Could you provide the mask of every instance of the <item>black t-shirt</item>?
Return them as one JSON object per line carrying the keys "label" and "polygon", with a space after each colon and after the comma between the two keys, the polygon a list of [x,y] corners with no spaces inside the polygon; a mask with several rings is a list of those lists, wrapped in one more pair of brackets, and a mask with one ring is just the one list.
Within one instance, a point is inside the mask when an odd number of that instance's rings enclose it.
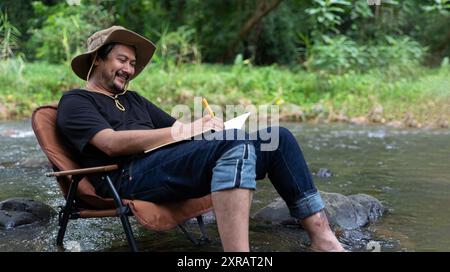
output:
{"label": "black t-shirt", "polygon": [[[128,91],[117,98],[124,107],[126,111],[121,111],[115,106],[115,102],[112,98],[102,94],[88,91],[81,89],[74,89],[64,94],[61,98],[59,102],[57,114],[57,128],[61,132],[64,143],[74,156],[74,159],[83,167],[92,167],[113,164],[122,164],[131,160],[133,156],[110,157],[89,143],[94,135],[104,129],[112,129],[116,131],[125,130],[132,130],[155,129],[173,126],[175,119],[143,97],[132,91]],[[106,184],[100,180],[99,176],[93,174],[90,179],[98,194],[104,196],[108,196],[108,190]],[[119,181],[118,177],[119,171],[112,173],[111,177],[115,183]]]}

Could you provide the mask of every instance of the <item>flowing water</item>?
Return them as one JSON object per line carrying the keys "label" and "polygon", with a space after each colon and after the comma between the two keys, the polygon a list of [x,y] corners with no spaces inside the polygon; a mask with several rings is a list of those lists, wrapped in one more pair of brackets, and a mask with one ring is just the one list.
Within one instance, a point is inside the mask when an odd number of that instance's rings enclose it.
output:
{"label": "flowing water", "polygon": [[[349,194],[365,193],[377,198],[387,207],[387,213],[381,220],[367,227],[374,235],[371,239],[381,241],[383,251],[450,251],[450,130],[400,129],[382,126],[355,126],[346,124],[322,125],[294,124],[283,124],[293,132],[301,145],[311,170],[316,173],[321,167],[331,170],[332,177],[315,178],[316,185],[321,191]],[[46,203],[55,209],[64,202],[54,179],[45,177],[44,173],[49,170],[45,158],[36,141],[30,127],[29,121],[0,123],[0,201],[13,197],[29,197]],[[65,250],[84,251],[127,251],[127,245],[118,218],[70,221],[65,240]],[[7,230],[0,230],[0,251],[60,251],[54,244],[57,231],[56,217],[49,222]],[[139,247],[143,250],[166,251],[221,251],[221,246],[214,223],[207,227],[213,243],[200,248],[192,245],[179,230],[157,233],[144,229],[131,219]],[[293,251],[304,250],[304,244],[300,243],[296,229],[269,225],[251,221],[250,233],[252,251]],[[277,195],[268,180],[259,181],[252,208],[254,212],[270,203]],[[199,233],[194,226],[188,226],[192,231]]]}

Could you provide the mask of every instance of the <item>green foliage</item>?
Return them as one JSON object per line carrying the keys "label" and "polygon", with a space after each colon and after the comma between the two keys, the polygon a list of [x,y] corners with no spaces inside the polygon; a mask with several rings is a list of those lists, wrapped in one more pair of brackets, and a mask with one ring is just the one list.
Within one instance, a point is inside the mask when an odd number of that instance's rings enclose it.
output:
{"label": "green foliage", "polygon": [[449,27],[450,21],[450,2],[447,0],[437,0],[433,1],[429,0],[430,5],[424,7],[425,12],[422,11],[420,14],[414,14],[415,22],[421,22],[420,27],[417,27],[410,35],[428,47],[430,53],[427,57],[427,62],[437,66],[441,62],[443,58],[450,56],[450,31]]}
{"label": "green foliage", "polygon": [[252,12],[257,5],[257,1],[243,1],[239,0],[219,1],[210,1],[195,0],[186,2],[186,14],[190,14],[184,18],[186,24],[196,29],[197,39],[201,47],[203,59],[208,62],[217,62],[223,55],[232,41],[236,38],[241,27],[247,18],[252,15]]}
{"label": "green foliage", "polygon": [[[133,82],[132,86],[157,103],[170,106],[174,103],[188,103],[192,95],[207,95],[213,103],[224,105],[228,103],[255,104],[302,105],[302,118],[315,118],[319,115],[341,112],[350,116],[365,115],[375,103],[383,105],[388,115],[400,117],[402,111],[426,106],[416,113],[420,115],[440,103],[447,108],[450,95],[448,91],[450,44],[449,20],[450,12],[449,0],[383,0],[381,6],[369,6],[365,0],[295,0],[283,1],[273,10],[261,18],[244,36],[241,32],[265,4],[275,3],[275,0],[78,0],[50,0],[30,1],[0,0],[0,79],[3,84],[0,94],[0,108],[6,107],[17,116],[26,116],[35,105],[57,100],[63,91],[81,84],[71,71],[67,62],[76,54],[84,51],[87,37],[97,30],[116,24],[125,26],[155,41],[158,48],[151,66]],[[227,54],[229,66],[205,65],[204,62],[222,62]],[[63,66],[39,62],[29,63],[24,61],[25,57],[29,60],[66,64]],[[433,70],[422,68],[422,64],[440,67]]]}
{"label": "green foliage", "polygon": [[[185,14],[190,15],[184,17],[183,24],[189,26],[196,31],[196,39],[200,48],[203,61],[210,62],[216,62],[222,59],[230,44],[238,38],[239,33],[244,25],[255,13],[261,1],[252,0],[203,1],[197,0],[187,1],[185,7]],[[295,62],[297,53],[295,33],[294,29],[296,28],[295,22],[303,17],[292,11],[296,9],[291,6],[290,2],[282,2],[278,7],[266,16],[250,31],[248,35],[239,40],[234,56],[241,54],[246,58],[251,58],[253,63],[258,64],[270,64],[276,62],[282,64],[286,64]]]}
{"label": "green foliage", "polygon": [[327,36],[323,36],[324,43],[320,42],[314,45],[311,50],[309,59],[306,65],[313,69],[323,69],[339,73],[349,70],[352,68],[357,68],[364,65],[364,57],[365,46],[359,46],[353,41],[344,36],[338,36],[331,38]]}
{"label": "green foliage", "polygon": [[[21,34],[20,39],[26,41],[29,37],[27,31],[30,27],[30,22],[31,24],[30,18],[33,18],[34,14],[32,7],[32,1],[28,1],[20,0],[22,1],[14,0],[0,0],[0,8],[3,12],[8,14],[8,18],[12,25],[14,25]],[[21,47],[23,46],[20,42],[19,46]]]}
{"label": "green foliage", "polygon": [[80,85],[81,83],[67,65],[63,66],[59,65],[51,65],[47,63],[26,63],[20,58],[13,58],[6,61],[0,61],[0,80],[2,83],[2,88],[0,92],[0,104],[7,108],[9,118],[21,118],[30,116],[32,112],[37,106],[50,103],[58,100],[62,90],[66,90]]}
{"label": "green foliage", "polygon": [[428,12],[432,12],[436,11],[445,16],[447,16],[449,15],[450,7],[450,0],[433,0],[431,4],[427,5],[424,6],[423,9]]}
{"label": "green foliage", "polygon": [[396,66],[401,69],[407,69],[411,66],[416,66],[421,63],[426,52],[426,48],[422,46],[417,42],[408,37],[396,37],[386,36],[383,40],[365,45],[358,44],[345,36],[337,36],[333,37],[323,36],[324,42],[317,43],[312,47],[307,64],[307,68],[318,70],[324,70],[341,74],[351,70],[360,71],[391,66]]}
{"label": "green foliage", "polygon": [[334,33],[338,33],[340,31],[336,28],[342,24],[343,20],[342,15],[345,14],[345,7],[351,6],[350,0],[313,0],[313,7],[306,9],[306,13],[314,18],[313,25],[314,30],[316,35],[325,34],[332,30]]}
{"label": "green foliage", "polygon": [[195,30],[191,29],[186,26],[180,26],[177,30],[169,33],[166,27],[160,34],[159,32],[160,39],[157,44],[158,44],[158,50],[156,55],[153,61],[157,63],[160,62],[164,65],[169,67],[175,65],[177,66],[182,64],[191,63],[201,63],[201,58],[200,51],[196,43],[195,38]]}
{"label": "green foliage", "polygon": [[8,19],[8,16],[6,12],[0,12],[0,60],[4,60],[14,55],[14,51],[18,48],[20,32],[16,27],[12,25]]}
{"label": "green foliage", "polygon": [[66,1],[53,6],[47,6],[38,1],[33,3],[33,7],[39,18],[45,18],[40,29],[31,29],[32,36],[28,44],[28,48],[33,48],[35,53],[34,58],[48,61],[52,63],[60,63],[64,61],[68,61],[76,54],[85,51],[87,37],[99,29],[111,26],[111,19],[106,11],[99,6],[89,4],[69,5]]}
{"label": "green foliage", "polygon": [[[292,20],[296,15],[294,11],[290,9],[288,5],[280,4],[277,10],[268,15],[261,24],[261,29],[259,33],[257,31],[249,38],[248,42],[251,55],[254,63],[259,65],[276,63],[281,64],[294,64],[299,62],[298,46],[295,31],[297,29],[296,20]],[[240,52],[245,52],[246,48],[242,48]]]}
{"label": "green foliage", "polygon": [[[439,65],[443,58],[450,55],[449,24],[449,0],[383,0],[379,7],[369,5],[363,0],[295,0],[283,1],[242,35],[242,30],[261,12],[261,8],[277,0],[182,0],[51,0],[29,1],[1,0],[0,9],[8,13],[8,20],[21,34],[17,35],[16,51],[23,52],[29,60],[44,60],[56,63],[69,60],[77,52],[83,51],[86,38],[96,30],[116,24],[124,26],[160,43],[156,61],[176,64],[191,62],[223,62],[230,63],[239,54],[256,65],[268,65],[273,63],[294,65],[306,62],[304,66],[312,68],[311,63],[320,66],[333,62],[320,60],[320,55],[326,55],[324,47],[337,49],[343,57],[327,56],[326,60],[335,58],[338,62],[327,70],[340,70],[353,69],[366,59],[356,61],[355,57],[369,55],[382,49],[373,47],[391,46],[388,36],[398,41],[408,37],[424,46],[428,49],[425,55],[426,64]],[[316,58],[312,60],[313,52]]]}
{"label": "green foliage", "polygon": [[91,0],[91,2],[97,1],[108,13],[111,18],[114,18],[114,24],[120,25],[144,35],[150,38],[152,41],[160,39],[161,29],[165,29],[167,26],[167,32],[175,31],[178,26],[183,25],[179,22],[178,22],[175,15],[176,11],[171,12],[171,7],[175,10],[177,10],[177,5],[181,4],[185,1],[171,0],[117,0],[111,1],[95,0]]}

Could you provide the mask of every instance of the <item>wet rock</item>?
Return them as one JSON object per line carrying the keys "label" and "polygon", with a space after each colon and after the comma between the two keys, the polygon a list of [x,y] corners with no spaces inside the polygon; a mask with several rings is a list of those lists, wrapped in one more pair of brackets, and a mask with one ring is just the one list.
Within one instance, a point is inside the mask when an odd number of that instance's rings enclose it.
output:
{"label": "wet rock", "polygon": [[326,168],[321,168],[314,174],[318,177],[331,177],[332,175],[332,174],[331,170],[330,170]]}
{"label": "wet rock", "polygon": [[440,117],[436,122],[438,127],[441,128],[449,128],[449,121],[443,117]]}
{"label": "wet rock", "polygon": [[385,124],[388,126],[389,126],[397,128],[401,128],[403,127],[403,123],[402,122],[397,120],[392,120],[394,121],[389,121],[389,122]]}
{"label": "wet rock", "polygon": [[350,119],[350,123],[358,125],[363,125],[368,123],[368,121],[366,117],[354,117]]}
{"label": "wet rock", "polygon": [[39,168],[50,167],[48,160],[44,157],[34,157],[29,158],[25,158],[19,161],[15,164],[15,166],[29,168]]}
{"label": "wet rock", "polygon": [[353,229],[366,225],[369,221],[368,220],[368,216],[361,204],[349,200],[349,198],[343,195],[335,193],[321,194],[326,206],[325,211],[330,222],[330,223],[339,227],[346,230]]}
{"label": "wet rock", "polygon": [[[325,212],[331,225],[338,227],[344,230],[350,230],[359,228],[366,225],[370,222],[373,222],[383,215],[384,211],[383,205],[376,199],[370,196],[361,194],[350,196],[349,197],[335,193],[329,193],[321,192],[321,195],[326,207]],[[277,224],[294,224],[297,222],[289,216],[289,212],[285,203],[281,198],[277,198],[276,200],[260,210],[256,212],[253,218]]]}
{"label": "wet rock", "polygon": [[[203,220],[204,224],[211,224],[216,222],[216,220],[215,215],[213,211],[210,211],[202,215],[203,216]],[[197,219],[195,218],[192,218],[186,222],[189,224],[197,224]]]}
{"label": "wet rock", "polygon": [[194,99],[194,94],[192,90],[186,89],[182,88],[184,89],[181,89],[178,95],[178,97],[177,102],[182,103],[186,103],[188,101],[192,101],[193,97]]}
{"label": "wet rock", "polygon": [[10,118],[10,113],[7,107],[1,103],[0,104],[0,120],[5,120]]}
{"label": "wet rock", "polygon": [[403,120],[403,123],[405,127],[415,128],[419,128],[423,126],[417,121],[412,113],[406,113],[406,114]]}
{"label": "wet rock", "polygon": [[239,98],[238,100],[238,104],[241,105],[243,105],[245,107],[252,105],[252,101],[250,99],[244,98]]}
{"label": "wet rock", "polygon": [[384,207],[380,201],[373,197],[365,194],[359,194],[355,195],[352,195],[348,196],[348,198],[362,205],[367,213],[369,222],[370,223],[377,221],[378,219],[382,217],[385,211]]}
{"label": "wet rock", "polygon": [[349,122],[349,117],[341,113],[337,114],[333,114],[331,117],[331,121],[336,122],[342,122],[346,123]]}
{"label": "wet rock", "polygon": [[271,223],[277,223],[286,225],[295,224],[296,221],[290,215],[286,205],[284,201],[279,197],[274,200],[274,201],[258,211],[254,214],[253,219],[262,220]]}
{"label": "wet rock", "polygon": [[50,207],[44,203],[27,198],[12,198],[0,202],[0,228],[7,229],[11,229],[19,226],[31,224],[37,222],[49,220],[53,216],[57,213]]}
{"label": "wet rock", "polygon": [[373,234],[371,233],[367,230],[363,230],[359,229],[349,230],[338,229],[334,231],[340,242],[349,245],[353,248],[362,248],[366,246],[367,242],[373,238]]}
{"label": "wet rock", "polygon": [[326,213],[330,223],[339,227],[346,230],[355,229],[367,225],[369,222],[368,212],[366,210],[363,205],[358,202],[351,199],[343,195],[335,193],[321,193],[323,199],[325,203],[325,213]]}
{"label": "wet rock", "polygon": [[279,116],[281,121],[304,121],[306,117],[305,116],[303,109],[298,105],[290,103],[286,103],[280,108],[281,110]]}
{"label": "wet rock", "polygon": [[368,118],[369,121],[375,123],[385,123],[386,120],[383,117],[383,113],[384,111],[382,106],[380,105],[376,105],[378,106],[373,107],[370,112]]}
{"label": "wet rock", "polygon": [[[0,136],[6,137],[10,137],[16,133],[16,131],[12,129],[7,129],[0,131]],[[1,121],[1,116],[0,119]]]}

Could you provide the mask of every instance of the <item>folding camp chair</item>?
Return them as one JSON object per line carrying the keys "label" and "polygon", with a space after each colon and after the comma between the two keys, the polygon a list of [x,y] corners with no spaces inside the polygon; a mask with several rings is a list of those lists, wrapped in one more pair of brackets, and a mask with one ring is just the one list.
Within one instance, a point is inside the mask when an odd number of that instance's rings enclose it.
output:
{"label": "folding camp chair", "polygon": [[[59,229],[57,237],[57,245],[62,247],[64,237],[69,219],[108,217],[119,217],[121,221],[131,251],[137,251],[137,247],[129,221],[128,216],[132,215],[146,228],[157,231],[165,231],[178,226],[193,244],[202,244],[208,242],[203,221],[202,214],[212,210],[212,204],[210,195],[199,198],[177,202],[161,204],[157,204],[146,201],[137,200],[121,199],[113,185],[107,172],[119,169],[117,165],[89,168],[82,168],[73,160],[71,155],[61,142],[56,126],[57,105],[49,105],[37,108],[32,114],[32,127],[39,143],[55,171],[45,175],[56,177],[60,188],[66,200],[64,207],[60,207],[59,218]],[[113,198],[103,198],[96,194],[93,186],[88,180],[87,174],[103,173]],[[184,227],[184,222],[196,216],[202,236],[196,240]]]}

